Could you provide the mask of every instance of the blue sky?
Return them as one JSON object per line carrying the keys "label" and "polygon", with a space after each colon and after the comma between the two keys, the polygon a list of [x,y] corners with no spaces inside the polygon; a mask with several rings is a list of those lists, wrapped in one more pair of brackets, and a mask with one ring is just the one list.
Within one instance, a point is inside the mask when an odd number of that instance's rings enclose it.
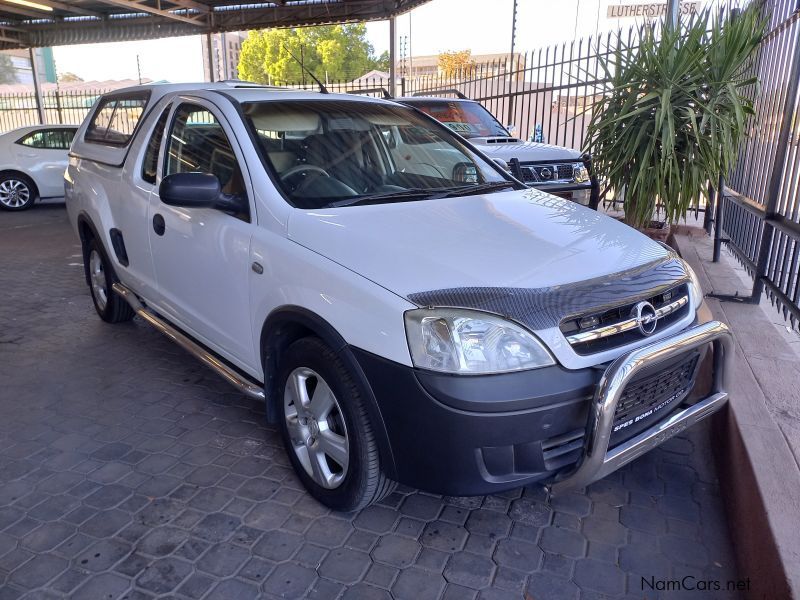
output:
{"label": "blue sky", "polygon": [[[475,54],[506,52],[510,50],[511,17],[513,0],[433,0],[397,19],[398,36],[410,35],[410,48],[413,55],[437,54],[442,51],[469,49]],[[181,82],[202,80],[201,36],[190,36],[143,42],[131,42],[58,47],[54,50],[58,72],[74,72],[86,80],[137,78],[136,57],[138,53],[143,77]],[[518,0],[517,49],[530,50],[594,34],[597,29],[602,32],[624,25],[634,25],[634,20],[607,19],[605,15],[608,4],[634,3],[638,0],[560,0],[553,2],[542,0]],[[388,22],[368,23],[368,35],[378,54],[388,48]]]}

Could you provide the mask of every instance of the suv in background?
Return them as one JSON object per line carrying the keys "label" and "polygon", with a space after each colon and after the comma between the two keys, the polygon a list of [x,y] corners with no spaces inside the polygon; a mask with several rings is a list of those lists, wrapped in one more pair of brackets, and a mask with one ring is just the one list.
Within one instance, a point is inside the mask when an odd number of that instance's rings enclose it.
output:
{"label": "suv in background", "polygon": [[[698,281],[689,267],[676,253],[607,215],[525,186],[447,127],[407,106],[379,99],[217,83],[142,86],[101,96],[74,138],[65,179],[67,212],[82,245],[85,277],[98,315],[109,324],[139,317],[181,345],[249,397],[265,402],[265,416],[279,427],[293,468],[312,495],[333,509],[355,510],[388,494],[397,482],[445,495],[481,495],[535,483],[551,484],[555,493],[581,487],[609,473],[725,405],[724,378],[733,345],[726,326],[710,319]],[[697,377],[706,356],[714,361],[713,378]]]}
{"label": "suv in background", "polygon": [[[508,165],[512,174],[527,185],[596,209],[599,200],[597,185],[590,175],[588,158],[575,150],[564,147],[524,141],[515,137],[479,102],[471,100],[456,90],[446,90],[437,93],[457,95],[457,99],[428,96],[399,97],[396,101],[418,109],[442,123],[469,141],[492,159],[498,159]],[[437,92],[424,92],[430,95]]]}

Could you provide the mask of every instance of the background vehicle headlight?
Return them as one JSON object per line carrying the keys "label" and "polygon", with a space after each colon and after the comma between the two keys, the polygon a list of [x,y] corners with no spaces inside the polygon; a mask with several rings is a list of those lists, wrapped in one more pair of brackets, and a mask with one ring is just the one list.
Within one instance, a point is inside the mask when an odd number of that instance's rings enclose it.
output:
{"label": "background vehicle headlight", "polygon": [[463,374],[476,374],[499,373],[532,369],[555,364],[554,359],[538,339],[519,325],[494,315],[477,311],[441,308],[412,310],[405,313],[406,332],[413,365],[419,368],[443,372]]}
{"label": "background vehicle headlight", "polygon": [[581,183],[589,181],[590,177],[587,168],[581,163],[576,163],[573,167],[573,177],[576,182]]}

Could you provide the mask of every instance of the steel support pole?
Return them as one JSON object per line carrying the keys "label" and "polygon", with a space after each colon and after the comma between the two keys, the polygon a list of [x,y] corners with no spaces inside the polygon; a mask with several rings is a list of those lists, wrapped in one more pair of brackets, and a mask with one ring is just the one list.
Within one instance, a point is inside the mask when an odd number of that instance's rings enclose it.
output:
{"label": "steel support pole", "polygon": [[[517,0],[513,0],[512,17],[511,46],[509,58],[509,86],[512,90],[514,82],[514,71],[515,63],[514,58],[516,31],[517,13]],[[509,95],[508,102],[507,117],[506,124],[512,124],[514,113],[514,96]]]}
{"label": "steel support pole", "polygon": [[32,72],[37,112],[40,124],[45,124],[45,113],[38,72],[38,67],[36,63],[36,58],[34,48],[29,48],[29,56]]}
{"label": "steel support pole", "polygon": [[709,181],[707,191],[707,201],[704,213],[704,218],[703,227],[707,234],[711,235],[714,221],[715,210],[716,190],[715,186]]}
{"label": "steel support pole", "polygon": [[680,0],[667,0],[666,22],[666,26],[674,30],[679,27],[680,19]]}
{"label": "steel support pole", "polygon": [[393,98],[397,96],[396,81],[396,56],[397,52],[396,19],[395,17],[390,17],[389,22],[389,74],[389,91]]}
{"label": "steel support pole", "polygon": [[215,82],[214,64],[213,47],[212,35],[209,31],[206,35],[207,52],[208,56],[209,74],[209,82]]}
{"label": "steel support pole", "polygon": [[[712,259],[715,263],[719,261],[722,241],[723,209],[724,195],[724,179],[720,175],[717,186],[716,195],[714,210],[715,208],[714,227],[713,256]],[[707,211],[710,209],[707,206]]]}

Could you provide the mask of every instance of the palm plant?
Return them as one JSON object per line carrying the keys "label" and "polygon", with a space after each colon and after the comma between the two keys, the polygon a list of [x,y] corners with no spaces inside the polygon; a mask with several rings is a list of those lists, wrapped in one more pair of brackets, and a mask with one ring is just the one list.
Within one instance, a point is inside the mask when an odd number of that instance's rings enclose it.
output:
{"label": "palm plant", "polygon": [[664,206],[667,222],[673,223],[698,204],[708,181],[715,182],[735,164],[739,142],[744,137],[747,117],[753,113],[753,101],[743,93],[747,86],[756,84],[755,79],[746,76],[748,65],[763,36],[765,24],[758,1],[737,14],[702,12],[680,29],[670,29],[663,25],[644,27],[637,43],[627,44],[621,40],[618,49],[599,59],[607,81],[600,99],[593,108],[586,149],[591,151],[595,167],[614,190],[625,189],[625,221],[634,227],[645,228],[653,218],[657,202]]}

